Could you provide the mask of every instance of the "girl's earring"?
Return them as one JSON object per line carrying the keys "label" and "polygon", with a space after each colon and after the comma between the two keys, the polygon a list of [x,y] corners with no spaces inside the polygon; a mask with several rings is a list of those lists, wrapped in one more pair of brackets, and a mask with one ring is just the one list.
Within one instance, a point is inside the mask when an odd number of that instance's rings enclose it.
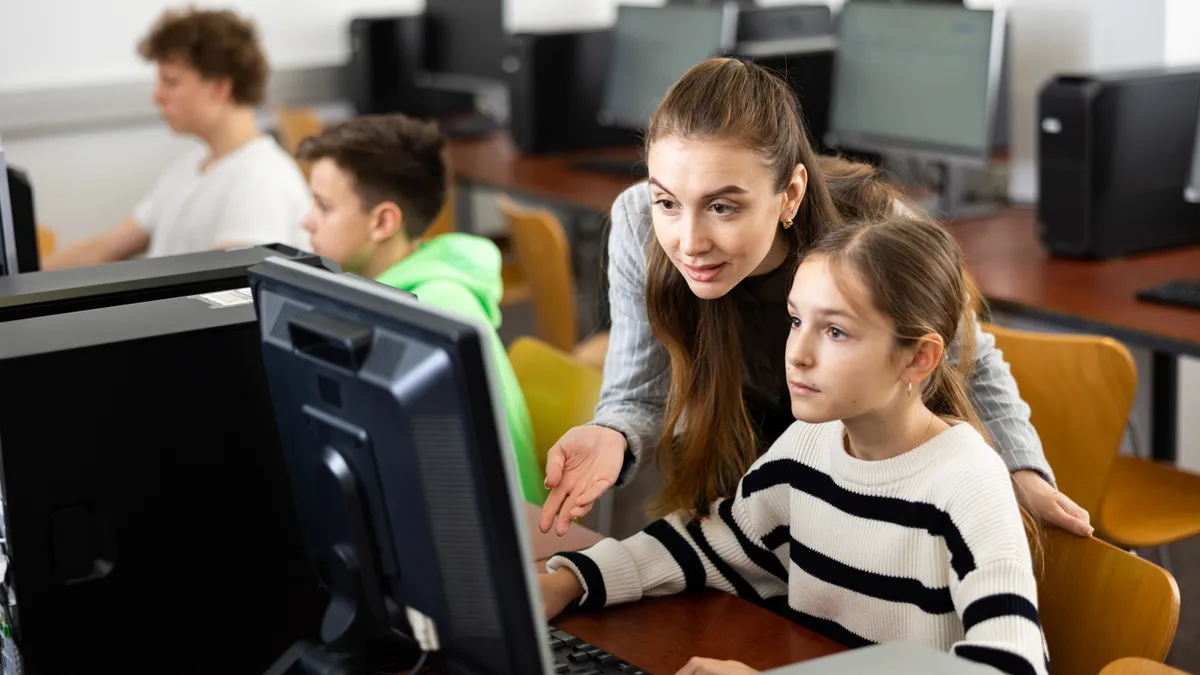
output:
{"label": "girl's earring", "polygon": [[912,389],[912,384],[910,381],[907,386],[907,394],[911,399]]}

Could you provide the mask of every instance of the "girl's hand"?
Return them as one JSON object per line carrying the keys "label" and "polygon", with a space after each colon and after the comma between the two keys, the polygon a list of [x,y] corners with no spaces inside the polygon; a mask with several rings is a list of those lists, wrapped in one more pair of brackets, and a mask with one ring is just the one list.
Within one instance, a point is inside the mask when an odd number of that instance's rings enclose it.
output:
{"label": "girl's hand", "polygon": [[693,657],[676,675],[748,675],[760,672],[742,663],[734,661],[724,661],[697,657]]}
{"label": "girl's hand", "polygon": [[544,613],[547,620],[553,619],[577,599],[583,595],[583,588],[574,573],[569,570],[559,570],[549,574],[538,574],[538,581],[542,597]]}

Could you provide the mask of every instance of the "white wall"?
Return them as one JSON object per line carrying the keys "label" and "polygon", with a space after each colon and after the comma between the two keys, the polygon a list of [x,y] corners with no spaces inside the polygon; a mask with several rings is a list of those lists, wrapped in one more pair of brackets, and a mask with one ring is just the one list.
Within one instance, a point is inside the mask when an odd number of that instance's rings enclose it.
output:
{"label": "white wall", "polygon": [[[0,91],[8,92],[57,86],[118,83],[148,78],[148,70],[135,51],[137,43],[164,8],[185,5],[184,0],[133,0],[107,1],[85,0],[0,1]],[[273,67],[286,68],[327,64],[339,61],[347,50],[345,25],[350,16],[363,13],[401,13],[422,10],[425,0],[288,0],[232,0],[225,2],[197,2],[200,7],[232,7],[256,21]]]}

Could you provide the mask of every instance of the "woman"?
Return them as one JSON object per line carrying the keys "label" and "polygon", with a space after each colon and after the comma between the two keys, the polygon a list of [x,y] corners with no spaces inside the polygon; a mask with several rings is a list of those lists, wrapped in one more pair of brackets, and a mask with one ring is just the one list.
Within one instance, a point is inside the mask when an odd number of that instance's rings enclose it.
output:
{"label": "woman", "polygon": [[[776,357],[787,343],[785,300],[796,258],[826,231],[841,225],[842,212],[853,219],[908,205],[866,169],[816,156],[810,144],[797,101],[785,83],[759,66],[731,59],[712,59],[693,68],[672,87],[651,120],[644,140],[650,179],[625,191],[614,204],[609,245],[609,274],[612,327],[601,398],[593,424],[569,430],[548,453],[546,486],[551,488],[540,521],[540,530],[565,534],[571,519],[585,515],[604,490],[629,480],[648,451],[657,453],[664,487],[653,509],[658,516],[678,510],[701,511],[715,499],[730,496],[745,471],[792,422],[786,377]],[[1017,388],[991,337],[972,320],[975,366],[969,389],[987,429],[1018,486],[1022,503],[1041,520],[1084,536],[1091,533],[1088,514],[1052,487],[1053,476]]]}

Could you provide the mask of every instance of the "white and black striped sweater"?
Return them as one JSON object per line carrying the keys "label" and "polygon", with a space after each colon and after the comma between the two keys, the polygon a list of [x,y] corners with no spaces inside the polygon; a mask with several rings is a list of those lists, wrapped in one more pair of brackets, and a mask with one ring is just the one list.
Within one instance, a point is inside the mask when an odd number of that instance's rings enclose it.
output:
{"label": "white and black striped sweater", "polygon": [[606,539],[586,551],[556,555],[548,563],[548,570],[571,569],[586,590],[579,606],[587,609],[708,587],[739,594],[849,647],[896,641],[920,643],[1015,674],[1045,674],[1049,667],[1038,617],[1035,575],[1011,480],[1003,461],[968,424],[957,424],[917,448],[885,461],[853,459],[844,449],[842,423],[811,425],[799,422],[791,426],[741,480],[736,497],[715,503],[709,518],[689,521],[677,514],[658,521],[625,541]]}

